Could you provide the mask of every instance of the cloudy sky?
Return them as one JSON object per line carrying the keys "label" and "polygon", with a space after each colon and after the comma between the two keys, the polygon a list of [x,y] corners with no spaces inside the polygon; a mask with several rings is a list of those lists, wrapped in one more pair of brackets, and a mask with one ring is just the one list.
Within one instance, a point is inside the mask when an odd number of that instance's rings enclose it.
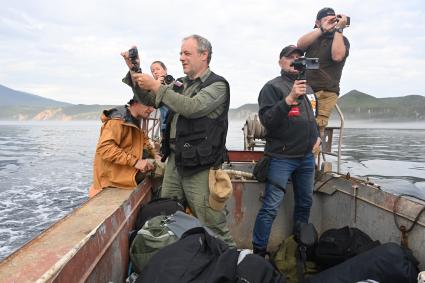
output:
{"label": "cloudy sky", "polygon": [[232,102],[230,106],[234,108],[246,103],[256,103],[259,90],[266,82],[279,74],[278,55],[283,46],[295,43],[300,36],[312,29],[317,11],[327,5],[351,17],[351,26],[344,31],[351,44],[350,54],[343,72],[341,87],[342,94],[354,89],[379,97],[387,97],[414,94],[425,95],[425,0],[404,1],[372,0],[367,1],[329,0],[244,1],[240,0],[198,1],[181,0],[177,1],[128,1],[54,0],[20,1],[0,0],[0,84],[15,89],[70,103],[95,104],[120,104],[126,102],[131,95],[129,89],[120,81],[126,72],[126,67],[119,53],[133,45],[138,45],[142,56],[142,69],[148,73],[151,61],[162,60],[168,65],[169,73],[176,77],[183,75],[179,59],[181,39],[190,34],[200,34],[212,41],[213,51],[211,69],[227,78],[231,85]]}

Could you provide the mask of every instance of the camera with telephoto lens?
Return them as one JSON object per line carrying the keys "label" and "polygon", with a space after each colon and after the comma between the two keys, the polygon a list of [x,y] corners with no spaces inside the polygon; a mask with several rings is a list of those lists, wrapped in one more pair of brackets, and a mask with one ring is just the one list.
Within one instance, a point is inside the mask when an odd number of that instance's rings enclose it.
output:
{"label": "camera with telephoto lens", "polygon": [[164,78],[163,83],[166,85],[168,85],[174,82],[174,77],[171,75],[166,75]]}
{"label": "camera with telephoto lens", "polygon": [[[350,18],[348,15],[347,18],[346,27],[349,27],[350,25]],[[342,17],[342,15],[337,15],[336,22],[340,22],[339,21]]]}
{"label": "camera with telephoto lens", "polygon": [[138,55],[138,51],[137,47],[134,47],[128,50],[128,56],[130,60],[132,65],[131,70],[132,71],[139,73],[142,73],[142,71],[140,67],[138,61],[137,63]]}
{"label": "camera with telephoto lens", "polygon": [[312,70],[319,69],[319,58],[310,58],[302,56],[293,61],[291,64],[294,68],[295,69],[299,71],[298,75],[297,80],[304,80],[306,79],[305,72],[307,70]]}

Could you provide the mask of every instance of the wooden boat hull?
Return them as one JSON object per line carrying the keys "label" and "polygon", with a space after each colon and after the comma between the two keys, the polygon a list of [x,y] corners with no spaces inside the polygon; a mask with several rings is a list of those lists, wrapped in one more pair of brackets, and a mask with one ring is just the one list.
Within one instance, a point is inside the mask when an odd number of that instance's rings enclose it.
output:
{"label": "wooden boat hull", "polygon": [[[151,180],[146,180],[141,187],[133,191],[114,189],[106,189],[51,227],[0,263],[0,282],[123,282],[127,275],[128,255],[128,234],[132,227],[139,207],[151,199],[151,192],[155,185]],[[373,238],[382,242],[401,242],[402,234],[395,225],[393,210],[397,197],[363,181],[330,174],[325,174],[317,180],[311,214],[311,221],[320,232],[330,228],[342,227],[347,225],[360,228]],[[227,206],[229,227],[238,247],[251,248],[251,237],[256,215],[261,205],[261,199],[265,185],[252,180],[233,178],[234,193]],[[290,185],[278,216],[274,223],[268,250],[274,250],[281,241],[289,235],[292,229],[293,194]],[[416,224],[407,237],[409,246],[421,263],[420,268],[425,270],[425,214],[420,216]],[[402,198],[395,213],[401,224],[409,227],[425,203],[414,199]],[[253,162],[261,157],[262,152],[240,152],[234,151],[229,153],[232,162],[226,165],[227,169],[252,172]]]}

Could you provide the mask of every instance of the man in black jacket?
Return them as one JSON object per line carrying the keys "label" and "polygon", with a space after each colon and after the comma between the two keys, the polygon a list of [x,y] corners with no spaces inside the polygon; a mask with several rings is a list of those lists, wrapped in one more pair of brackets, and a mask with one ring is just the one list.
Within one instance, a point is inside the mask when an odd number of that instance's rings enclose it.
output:
{"label": "man in black jacket", "polygon": [[284,196],[284,191],[271,183],[276,184],[285,189],[290,176],[293,184],[295,203],[293,218],[294,228],[300,223],[307,223],[309,218],[310,210],[312,203],[312,198],[315,164],[312,150],[318,148],[320,140],[315,118],[315,109],[311,106],[316,104],[313,91],[307,84],[305,80],[296,80],[298,73],[290,64],[304,53],[294,45],[289,45],[281,50],[279,63],[282,75],[266,83],[259,94],[259,118],[266,130],[266,145],[264,151],[271,159],[262,207],[257,215],[253,233],[253,242],[254,252],[261,255],[265,255],[272,225]]}

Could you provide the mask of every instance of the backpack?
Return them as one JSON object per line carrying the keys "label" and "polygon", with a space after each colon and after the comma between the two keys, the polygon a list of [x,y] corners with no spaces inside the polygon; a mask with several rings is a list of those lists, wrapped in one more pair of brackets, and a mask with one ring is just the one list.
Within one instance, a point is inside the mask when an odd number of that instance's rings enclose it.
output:
{"label": "backpack", "polygon": [[132,266],[137,273],[140,273],[144,267],[149,261],[152,256],[162,248],[171,244],[177,241],[178,237],[168,228],[166,224],[169,216],[163,215],[159,215],[147,221],[143,226],[137,233],[131,245],[130,250],[130,258]]}
{"label": "backpack", "polygon": [[418,274],[418,262],[411,252],[412,251],[406,249],[395,243],[386,243],[375,247],[356,256],[351,258],[340,264],[325,270],[311,277],[307,278],[306,282],[311,283],[349,283],[362,281],[368,279],[373,282],[390,283],[416,283]]}
{"label": "backpack", "polygon": [[380,245],[380,241],[374,241],[365,233],[359,229],[346,226],[339,229],[330,229],[326,231],[320,236],[316,252],[316,262],[323,268],[328,268],[336,265],[350,258],[377,246]]}
{"label": "backpack", "polygon": [[169,215],[175,213],[176,211],[180,211],[184,212],[184,207],[181,203],[174,199],[166,198],[157,198],[159,199],[154,199],[145,205],[142,205],[140,208],[136,218],[135,229],[137,231],[141,229],[147,220],[159,215]]}
{"label": "backpack", "polygon": [[196,282],[209,283],[235,282],[236,270],[239,252],[234,248],[229,248],[227,244],[215,237],[210,235],[203,227],[196,227],[185,232],[182,236],[180,240],[162,249],[156,253],[145,267],[136,281],[138,283],[149,282],[158,282],[165,283],[169,282],[178,283]]}
{"label": "backpack", "polygon": [[283,274],[285,274],[288,283],[299,283],[303,282],[305,277],[311,276],[319,271],[316,263],[312,261],[315,247],[317,243],[317,232],[312,224],[306,224],[302,223],[300,229],[296,231],[296,235],[292,235],[281,243],[278,249],[272,258],[273,261],[277,269]]}
{"label": "backpack", "polygon": [[134,230],[129,231],[129,245],[131,245],[138,231],[142,228],[146,221],[156,216],[163,215],[170,215],[176,212],[176,211],[180,211],[184,212],[184,207],[181,203],[174,199],[166,198],[159,198],[157,199],[153,199],[146,204],[141,206],[136,217],[135,225]]}
{"label": "backpack", "polygon": [[284,275],[280,274],[270,262],[261,256],[254,254],[249,254],[245,255],[241,261],[239,262],[241,256],[240,252],[236,272],[236,279],[235,283],[286,283],[286,279]]}
{"label": "backpack", "polygon": [[[146,221],[145,225],[139,230],[130,248],[130,258],[136,272],[140,273],[143,268],[149,261],[152,256],[160,249],[167,246],[181,238],[185,232],[193,228],[202,227],[202,225],[198,219],[181,211],[178,211],[170,216],[160,215]],[[206,232],[213,236],[214,234],[211,230],[205,227]]]}

